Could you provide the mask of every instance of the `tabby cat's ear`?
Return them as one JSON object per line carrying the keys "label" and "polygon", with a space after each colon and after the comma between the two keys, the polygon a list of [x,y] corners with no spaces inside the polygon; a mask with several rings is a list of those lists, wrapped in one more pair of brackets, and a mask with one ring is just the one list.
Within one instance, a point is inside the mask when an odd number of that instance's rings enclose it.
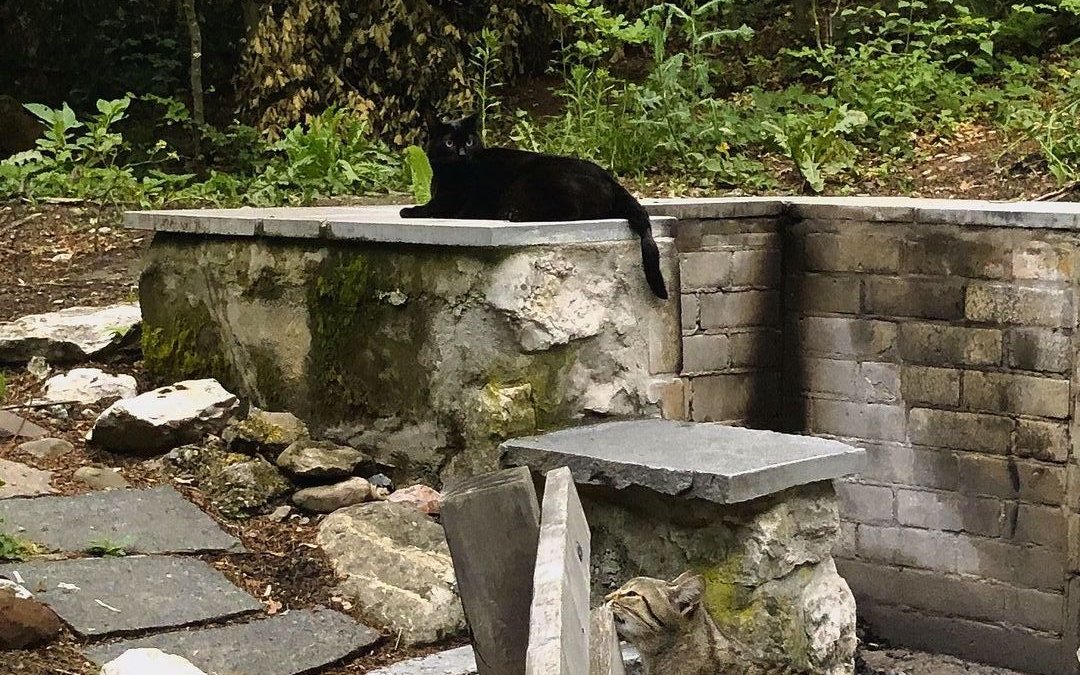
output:
{"label": "tabby cat's ear", "polygon": [[705,589],[705,581],[702,576],[689,572],[685,572],[670,582],[670,599],[680,613],[684,615],[690,614],[701,602]]}

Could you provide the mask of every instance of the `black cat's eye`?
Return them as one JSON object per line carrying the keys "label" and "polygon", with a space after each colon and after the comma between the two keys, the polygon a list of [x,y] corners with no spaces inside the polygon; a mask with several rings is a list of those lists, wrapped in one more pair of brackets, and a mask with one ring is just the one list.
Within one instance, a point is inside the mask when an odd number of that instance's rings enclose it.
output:
{"label": "black cat's eye", "polygon": [[475,143],[475,139],[473,137],[469,137],[466,142],[466,146],[468,147],[472,147]]}
{"label": "black cat's eye", "polygon": [[445,141],[446,148],[447,147],[453,147],[454,143],[453,139],[449,138],[448,137]]}

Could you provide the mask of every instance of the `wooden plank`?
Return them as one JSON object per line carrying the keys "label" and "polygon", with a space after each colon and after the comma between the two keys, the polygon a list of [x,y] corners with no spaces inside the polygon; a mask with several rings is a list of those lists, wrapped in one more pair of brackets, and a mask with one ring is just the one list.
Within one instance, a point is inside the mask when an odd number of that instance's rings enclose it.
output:
{"label": "wooden plank", "polygon": [[458,587],[472,635],[472,643],[479,675],[520,675],[524,673],[529,630],[528,620],[539,531],[539,505],[529,469],[522,467],[476,476],[450,488],[442,500],[441,515],[454,564]]}
{"label": "wooden plank", "polygon": [[583,675],[589,671],[588,639],[590,580],[590,532],[569,468],[563,467],[547,472],[541,516],[540,534],[533,583],[533,595],[530,617],[526,673],[530,675]]}
{"label": "wooden plank", "polygon": [[590,620],[589,639],[589,675],[625,675],[625,667],[610,605],[604,604],[592,611]]}

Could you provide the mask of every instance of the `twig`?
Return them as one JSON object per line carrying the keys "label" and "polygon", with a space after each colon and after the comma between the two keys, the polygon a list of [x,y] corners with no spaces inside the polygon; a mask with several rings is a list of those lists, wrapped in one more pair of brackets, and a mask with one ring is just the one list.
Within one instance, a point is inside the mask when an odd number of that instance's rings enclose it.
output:
{"label": "twig", "polygon": [[1074,180],[1062,187],[1053,191],[1043,194],[1033,198],[1032,201],[1054,201],[1075,189],[1080,187],[1080,180]]}
{"label": "twig", "polygon": [[22,404],[13,404],[4,406],[0,406],[0,410],[33,409],[52,407],[58,405],[72,405],[80,403],[82,401],[72,400],[68,400],[64,401],[35,402]]}

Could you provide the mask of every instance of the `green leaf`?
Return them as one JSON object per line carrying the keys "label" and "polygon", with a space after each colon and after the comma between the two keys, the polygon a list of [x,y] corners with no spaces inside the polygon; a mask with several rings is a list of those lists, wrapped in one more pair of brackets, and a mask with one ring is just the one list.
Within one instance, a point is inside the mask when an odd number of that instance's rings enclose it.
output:
{"label": "green leaf", "polygon": [[994,44],[993,40],[982,40],[979,45],[980,50],[990,56],[993,56]]}
{"label": "green leaf", "polygon": [[417,204],[427,203],[431,198],[431,184],[433,176],[433,171],[426,155],[422,149],[415,145],[409,145],[405,150],[405,160],[410,176],[412,193]]}

